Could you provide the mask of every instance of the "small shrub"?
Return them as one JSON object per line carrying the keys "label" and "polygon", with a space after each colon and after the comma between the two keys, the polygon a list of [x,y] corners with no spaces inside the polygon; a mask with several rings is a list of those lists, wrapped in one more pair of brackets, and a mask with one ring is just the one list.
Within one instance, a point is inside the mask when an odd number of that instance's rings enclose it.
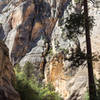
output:
{"label": "small shrub", "polygon": [[53,55],[53,52],[51,47],[48,52],[48,54]]}
{"label": "small shrub", "polygon": [[21,66],[18,64],[16,64],[15,67],[16,71],[15,69],[16,72],[21,72]]}
{"label": "small shrub", "polygon": [[27,78],[33,77],[32,76],[32,75],[34,68],[33,70],[33,66],[30,62],[26,62],[26,64],[24,66],[23,70]]}
{"label": "small shrub", "polygon": [[17,65],[19,66],[15,67],[16,79],[15,89],[19,92],[21,99],[22,100],[61,100],[60,96],[59,96],[57,92],[56,94],[54,87],[50,84],[46,85],[48,86],[43,86],[42,84],[38,84],[37,80],[36,82],[36,77],[32,74],[33,75],[29,74],[32,72],[30,71],[25,70],[28,68],[29,68],[28,70],[30,69],[31,70],[32,63],[31,65],[28,61],[28,63],[26,63],[24,70],[21,71],[21,69],[19,72],[18,68],[22,66]]}
{"label": "small shrub", "polygon": [[40,100],[38,96],[38,92],[34,90],[31,86],[29,81],[27,79],[25,75],[21,72],[19,73],[17,73],[16,78],[16,84],[15,88],[19,93],[20,95],[22,100]]}
{"label": "small shrub", "polygon": [[89,95],[87,91],[85,94],[85,100],[89,100]]}

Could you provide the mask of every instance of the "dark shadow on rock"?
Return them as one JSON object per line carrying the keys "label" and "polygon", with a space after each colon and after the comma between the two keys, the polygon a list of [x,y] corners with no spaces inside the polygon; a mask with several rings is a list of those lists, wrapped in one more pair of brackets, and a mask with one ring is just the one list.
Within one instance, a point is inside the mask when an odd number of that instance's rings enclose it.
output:
{"label": "dark shadow on rock", "polygon": [[79,50],[75,53],[74,54],[72,50],[72,55],[70,59],[68,60],[71,61],[72,61],[71,67],[73,68],[77,67],[76,68],[80,66],[81,65],[83,65],[86,60],[86,54],[80,50]]}
{"label": "dark shadow on rock", "polygon": [[35,15],[36,21],[40,21],[46,18],[49,18],[51,15],[51,9],[50,4],[42,0],[33,0],[33,1],[35,5],[35,11],[36,17]]}
{"label": "dark shadow on rock", "polygon": [[[49,3],[47,3],[43,1],[41,2],[37,0],[38,1],[36,1],[32,4],[35,4],[35,9],[33,9],[29,15],[27,17],[23,23],[18,27],[18,31],[16,35],[15,40],[12,51],[11,56],[12,62],[14,62],[13,64],[19,63],[18,62],[22,59],[20,58],[24,57],[27,52],[31,51],[31,49],[37,45],[37,43],[39,40],[42,33],[41,32],[42,29],[39,30],[38,28],[38,32],[35,34],[38,34],[36,38],[32,40],[31,40],[33,28],[35,24],[35,23],[40,22],[40,24],[42,20],[46,18],[50,17],[51,10],[50,7]],[[30,6],[32,2],[28,2],[24,1],[27,3],[25,3],[23,8],[26,8],[24,9],[23,9],[23,13],[28,13],[26,12],[28,7]]]}
{"label": "dark shadow on rock", "polygon": [[5,36],[4,34],[4,30],[3,29],[2,24],[0,24],[0,40],[3,40]]}

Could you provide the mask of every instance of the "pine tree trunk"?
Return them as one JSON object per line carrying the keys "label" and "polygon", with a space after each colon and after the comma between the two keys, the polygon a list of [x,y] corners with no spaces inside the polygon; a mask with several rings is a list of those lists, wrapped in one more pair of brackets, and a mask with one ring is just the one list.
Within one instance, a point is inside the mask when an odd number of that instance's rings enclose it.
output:
{"label": "pine tree trunk", "polygon": [[84,15],[85,19],[85,27],[86,39],[87,53],[87,58],[88,72],[89,86],[89,98],[90,96],[89,100],[96,100],[96,89],[94,80],[93,71],[92,57],[91,44],[90,34],[89,25],[88,12],[88,7],[87,0],[84,0],[84,13],[85,17]]}

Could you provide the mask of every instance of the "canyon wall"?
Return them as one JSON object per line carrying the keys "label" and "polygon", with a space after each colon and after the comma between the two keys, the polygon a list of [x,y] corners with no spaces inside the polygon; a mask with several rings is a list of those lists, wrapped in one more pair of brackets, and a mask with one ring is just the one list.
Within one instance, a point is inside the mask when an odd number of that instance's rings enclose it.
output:
{"label": "canyon wall", "polygon": [[[33,64],[37,74],[35,74],[38,79],[39,79],[39,77],[38,73],[43,73],[44,77],[43,81],[46,83],[51,82],[54,86],[57,92],[59,92],[64,99],[67,100],[84,100],[85,94],[87,90],[88,86],[88,75],[87,71],[86,62],[84,59],[79,60],[80,58],[79,59],[82,50],[83,51],[85,47],[85,39],[82,35],[82,37],[78,37],[74,40],[69,40],[66,34],[69,32],[67,30],[63,32],[62,31],[61,27],[65,27],[59,22],[62,22],[62,18],[67,18],[65,17],[69,14],[73,12],[78,12],[79,14],[81,6],[76,6],[74,2],[73,4],[76,8],[69,9],[68,5],[69,5],[71,0],[9,0],[9,2],[6,6],[1,8],[0,15],[0,40],[3,40],[9,49],[9,54],[10,60],[14,66],[18,63],[22,66],[24,66],[27,61],[31,62]],[[100,27],[99,22],[100,22],[99,17],[100,17],[99,10],[96,8],[94,6],[91,2],[89,2],[90,6],[90,15],[94,16],[95,20],[95,25],[92,31],[92,45],[94,55],[96,54],[100,55],[100,51],[99,40],[100,40],[99,31]],[[99,80],[99,66],[100,59],[98,58],[99,60],[93,62],[94,64],[94,71]]]}
{"label": "canyon wall", "polygon": [[9,51],[7,47],[4,43],[5,42],[0,41],[0,100],[20,100],[20,97],[16,90],[15,90],[13,86],[15,83],[15,75],[12,64],[11,63],[9,58],[9,54],[8,51]]}

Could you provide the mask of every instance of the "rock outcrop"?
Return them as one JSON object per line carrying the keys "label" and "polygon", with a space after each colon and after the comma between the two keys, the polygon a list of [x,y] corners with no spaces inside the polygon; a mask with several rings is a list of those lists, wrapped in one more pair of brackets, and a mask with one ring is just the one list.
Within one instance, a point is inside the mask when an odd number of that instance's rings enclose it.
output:
{"label": "rock outcrop", "polygon": [[[10,60],[12,63],[14,65],[18,63],[22,66],[24,66],[27,61],[31,62],[33,65],[37,70],[35,73],[39,73],[43,72],[45,79],[44,78],[45,83],[51,82],[54,86],[57,92],[59,92],[64,99],[67,100],[84,100],[84,95],[87,90],[88,85],[88,77],[86,63],[84,59],[79,60],[80,58],[80,53],[83,58],[84,55],[80,52],[84,50],[85,46],[85,40],[82,35],[82,37],[77,37],[74,41],[69,39],[68,39],[67,35],[68,31],[67,30],[63,32],[62,31],[61,27],[65,27],[60,23],[62,22],[62,18],[66,18],[70,13],[75,12],[80,13],[80,10],[82,6],[74,3],[74,6],[71,10],[69,6],[68,6],[71,1],[72,0],[9,0],[9,3],[1,8],[0,9],[0,40],[3,40],[9,49],[9,54]],[[92,37],[93,51],[94,55],[97,55],[100,50],[99,43],[99,28],[100,30],[99,19],[100,15],[96,8],[90,3],[88,4],[92,5],[90,7],[90,15],[94,16],[95,20],[95,25],[92,32],[93,33]],[[99,80],[100,77],[99,72],[99,60],[98,62],[94,61],[94,71]],[[3,3],[5,3],[6,2],[1,0],[3,5]],[[97,47],[97,49],[95,49],[95,44]],[[96,57],[99,59],[100,57]],[[39,77],[38,75],[37,78]]]}
{"label": "rock outcrop", "polygon": [[3,28],[1,23],[0,25],[0,39],[1,41],[3,37],[4,39],[4,33]]}
{"label": "rock outcrop", "polygon": [[0,0],[0,13],[1,13],[3,8],[9,3],[9,0]]}
{"label": "rock outcrop", "polygon": [[15,79],[15,73],[14,72],[13,67],[9,59],[9,56],[8,49],[4,43],[5,42],[0,41],[0,100],[20,100],[20,97],[16,90],[15,90],[13,86]]}

